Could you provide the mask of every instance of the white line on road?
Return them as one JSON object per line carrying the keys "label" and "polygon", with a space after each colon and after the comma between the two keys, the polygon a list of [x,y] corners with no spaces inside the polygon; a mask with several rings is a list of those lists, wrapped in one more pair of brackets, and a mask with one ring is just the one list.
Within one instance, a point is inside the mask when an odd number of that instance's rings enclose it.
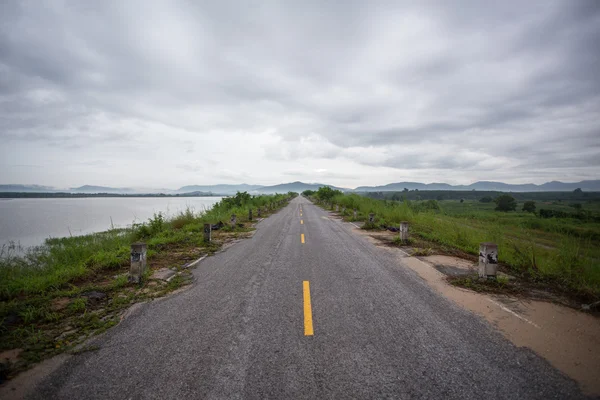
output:
{"label": "white line on road", "polygon": [[524,321],[530,324],[539,329],[541,329],[541,327],[529,320],[520,315],[506,307],[499,303],[493,300],[488,298],[488,302],[489,301],[494,304],[501,308],[503,310]]}

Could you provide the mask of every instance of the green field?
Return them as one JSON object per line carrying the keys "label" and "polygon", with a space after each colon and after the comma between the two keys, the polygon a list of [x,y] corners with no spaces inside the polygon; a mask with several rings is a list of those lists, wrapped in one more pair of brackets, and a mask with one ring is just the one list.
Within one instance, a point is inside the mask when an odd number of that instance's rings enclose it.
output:
{"label": "green field", "polygon": [[[359,214],[357,219],[365,221],[369,213],[376,213],[376,227],[398,225],[400,221],[409,221],[412,234],[429,241],[454,248],[476,255],[482,242],[494,242],[499,244],[499,260],[515,273],[533,280],[547,282],[584,297],[594,299],[600,298],[600,202],[596,198],[580,203],[582,207],[573,208],[574,201],[554,200],[546,198],[542,201],[536,200],[536,208],[567,212],[568,218],[540,218],[537,214],[521,211],[527,194],[518,195],[517,211],[503,212],[495,210],[495,202],[483,203],[478,200],[408,200],[400,201],[376,199],[355,194],[342,194],[338,192],[323,201],[326,206],[337,204],[346,208],[345,217],[352,220],[352,210],[357,209]],[[476,193],[470,193],[473,198],[481,198]],[[319,199],[317,191],[313,197]]]}

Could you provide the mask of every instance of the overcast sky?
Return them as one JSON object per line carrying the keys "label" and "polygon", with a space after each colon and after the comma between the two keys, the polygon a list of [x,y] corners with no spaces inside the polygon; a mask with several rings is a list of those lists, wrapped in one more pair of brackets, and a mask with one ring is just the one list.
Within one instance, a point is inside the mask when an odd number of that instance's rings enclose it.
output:
{"label": "overcast sky", "polygon": [[168,0],[68,1],[0,1],[0,182],[74,187],[85,184],[115,186],[174,188],[188,184],[238,183],[271,184],[294,181],[321,182],[347,187],[403,181],[440,182],[467,184],[479,180],[498,180],[514,183],[600,179],[600,0],[438,1],[222,1]]}

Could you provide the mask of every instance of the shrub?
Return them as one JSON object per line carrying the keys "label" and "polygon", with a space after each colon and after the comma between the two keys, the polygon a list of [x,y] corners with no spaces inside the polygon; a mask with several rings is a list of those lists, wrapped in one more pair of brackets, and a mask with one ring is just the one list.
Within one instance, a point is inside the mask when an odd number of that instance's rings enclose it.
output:
{"label": "shrub", "polygon": [[497,211],[505,211],[503,212],[511,211],[515,211],[517,207],[517,203],[515,199],[511,196],[507,194],[503,194],[498,197],[494,200],[497,205],[495,209]]}
{"label": "shrub", "polygon": [[526,201],[523,206],[522,211],[534,213],[536,208],[535,203],[535,201]]}

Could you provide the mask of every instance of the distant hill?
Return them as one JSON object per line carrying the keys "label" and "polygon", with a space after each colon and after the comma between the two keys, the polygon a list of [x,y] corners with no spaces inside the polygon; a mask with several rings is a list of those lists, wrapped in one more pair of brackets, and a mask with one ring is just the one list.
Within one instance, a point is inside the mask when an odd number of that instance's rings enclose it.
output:
{"label": "distant hill", "polygon": [[320,183],[305,183],[297,181],[297,182],[282,184],[271,186],[265,186],[258,189],[258,192],[267,194],[272,193],[279,193],[296,192],[300,193],[306,190],[317,190],[321,187],[328,186],[334,189],[345,191],[350,190],[329,185]]}
{"label": "distant hill", "polygon": [[246,191],[248,192],[252,192],[262,187],[263,186],[258,185],[240,184],[235,185],[229,184],[220,184],[216,185],[194,185],[184,186],[176,190],[175,193],[179,193],[200,192],[218,194],[234,194],[239,191],[242,192]]}
{"label": "distant hill", "polygon": [[426,184],[415,182],[403,182],[393,183],[381,186],[362,186],[358,187],[353,191],[360,192],[393,191],[401,191],[405,189],[412,190],[465,190],[488,191],[519,192],[548,192],[553,191],[557,192],[564,191],[572,191],[580,187],[584,191],[600,191],[600,180],[587,180],[585,181],[567,183],[556,181],[548,182],[540,185],[532,184],[508,184],[500,182],[486,181],[481,181],[468,185],[451,185],[443,183],[436,183]]}
{"label": "distant hill", "polygon": [[0,185],[0,192],[23,193],[56,193],[60,192],[84,194],[104,193],[110,194],[187,194],[200,195],[204,194],[211,195],[232,195],[239,191],[245,191],[253,194],[286,193],[291,191],[300,193],[306,190],[317,190],[321,187],[328,186],[334,189],[345,191],[366,192],[403,191],[405,188],[409,190],[442,190],[520,192],[563,192],[572,191],[578,188],[588,192],[600,192],[600,180],[587,180],[569,183],[555,181],[548,182],[540,185],[532,184],[509,184],[501,182],[487,181],[481,181],[468,185],[451,185],[444,183],[397,182],[379,186],[360,186],[355,189],[347,189],[321,183],[313,183],[295,182],[268,186],[244,184],[191,185],[182,187],[176,190],[151,188],[117,188],[102,186],[86,185],[68,189],[61,189],[48,186],[36,185],[6,184]]}
{"label": "distant hill", "polygon": [[120,194],[135,193],[136,191],[130,188],[116,188],[100,186],[85,185],[80,187],[75,188],[71,188],[67,191],[74,193],[109,193]]}

